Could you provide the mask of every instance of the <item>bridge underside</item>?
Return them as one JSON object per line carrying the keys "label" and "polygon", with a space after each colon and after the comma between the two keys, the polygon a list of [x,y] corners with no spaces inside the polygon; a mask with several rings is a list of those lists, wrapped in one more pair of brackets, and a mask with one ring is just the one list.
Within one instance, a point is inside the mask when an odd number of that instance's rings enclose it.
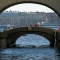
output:
{"label": "bridge underside", "polygon": [[[49,7],[55,11],[59,16],[60,14],[60,0],[0,0],[0,12],[4,12],[3,11],[11,6],[22,3],[29,3],[27,2],[32,3],[36,3],[45,5]],[[39,6],[39,8],[40,8],[40,7]]]}

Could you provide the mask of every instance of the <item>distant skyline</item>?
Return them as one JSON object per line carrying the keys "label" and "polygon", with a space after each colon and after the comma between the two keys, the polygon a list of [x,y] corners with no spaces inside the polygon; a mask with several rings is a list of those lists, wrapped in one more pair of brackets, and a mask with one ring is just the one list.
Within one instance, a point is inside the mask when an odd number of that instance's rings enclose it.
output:
{"label": "distant skyline", "polygon": [[26,12],[37,12],[35,11],[42,12],[47,12],[45,13],[50,12],[55,12],[53,10],[43,5],[31,3],[22,3],[24,4],[20,4],[12,6],[5,10],[6,11],[11,11],[9,10],[13,11]]}

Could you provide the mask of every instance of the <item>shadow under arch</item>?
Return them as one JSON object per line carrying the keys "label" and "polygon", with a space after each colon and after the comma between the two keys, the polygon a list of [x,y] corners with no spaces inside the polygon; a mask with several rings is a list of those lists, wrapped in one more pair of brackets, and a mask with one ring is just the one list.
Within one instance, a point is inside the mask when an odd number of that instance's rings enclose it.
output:
{"label": "shadow under arch", "polygon": [[44,37],[40,35],[36,34],[26,34],[25,36],[21,36],[17,39],[15,43],[17,47],[34,47],[32,48],[37,47],[41,47],[41,46],[45,47],[49,47],[50,43],[49,40],[48,40]]}
{"label": "shadow under arch", "polygon": [[60,14],[59,14],[57,10],[56,12],[56,9],[48,4],[47,4],[43,2],[36,1],[30,0],[32,1],[28,0],[30,1],[23,0],[23,1],[12,3],[6,6],[2,9],[0,10],[0,14],[6,9],[12,6],[19,4],[25,3],[29,3],[40,4],[50,8],[51,9],[59,16],[60,16]]}

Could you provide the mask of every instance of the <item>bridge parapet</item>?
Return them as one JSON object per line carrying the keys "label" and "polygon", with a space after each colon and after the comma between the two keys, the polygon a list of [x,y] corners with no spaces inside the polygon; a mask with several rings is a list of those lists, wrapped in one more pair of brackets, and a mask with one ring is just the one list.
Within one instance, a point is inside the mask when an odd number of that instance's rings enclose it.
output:
{"label": "bridge parapet", "polygon": [[28,28],[28,31],[31,31],[32,29],[32,27],[30,25]]}
{"label": "bridge parapet", "polygon": [[22,27],[13,29],[7,31],[8,34],[11,33],[18,31],[18,32],[21,31],[21,32],[24,31],[39,31],[48,33],[53,34],[55,34],[55,30],[53,29],[48,28],[44,27]]}

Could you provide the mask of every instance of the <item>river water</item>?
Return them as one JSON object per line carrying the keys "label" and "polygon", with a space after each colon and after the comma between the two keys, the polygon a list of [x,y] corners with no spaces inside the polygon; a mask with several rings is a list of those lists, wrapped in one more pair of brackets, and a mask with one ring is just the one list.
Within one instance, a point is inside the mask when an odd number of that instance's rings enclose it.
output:
{"label": "river water", "polygon": [[60,60],[60,58],[56,50],[54,49],[56,48],[52,48],[48,45],[50,45],[50,42],[45,38],[41,36],[33,34],[27,34],[27,35],[19,37],[16,41],[16,43],[15,41],[16,47],[15,48],[11,47],[13,48],[7,48],[1,51],[0,52],[0,60]]}

